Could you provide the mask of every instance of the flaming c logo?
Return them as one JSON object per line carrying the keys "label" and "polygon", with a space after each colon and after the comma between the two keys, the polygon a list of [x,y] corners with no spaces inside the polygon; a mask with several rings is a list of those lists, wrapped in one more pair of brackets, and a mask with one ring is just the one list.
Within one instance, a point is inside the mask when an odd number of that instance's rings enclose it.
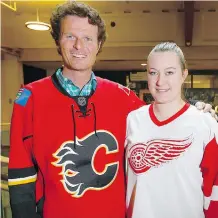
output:
{"label": "flaming c logo", "polygon": [[82,197],[84,193],[88,190],[99,190],[104,189],[111,185],[116,177],[118,171],[119,165],[119,161],[110,161],[109,163],[105,163],[104,168],[105,169],[100,172],[97,171],[94,163],[98,152],[102,148],[104,148],[106,152],[106,157],[112,154],[118,152],[118,144],[116,139],[111,133],[101,130],[103,131],[97,131],[97,137],[94,132],[81,139],[76,139],[76,143],[73,141],[68,141],[63,143],[60,147],[53,155],[57,160],[51,164],[55,165],[54,166],[63,168],[61,173],[59,173],[63,176],[63,180],[61,180],[66,191],[74,197]]}

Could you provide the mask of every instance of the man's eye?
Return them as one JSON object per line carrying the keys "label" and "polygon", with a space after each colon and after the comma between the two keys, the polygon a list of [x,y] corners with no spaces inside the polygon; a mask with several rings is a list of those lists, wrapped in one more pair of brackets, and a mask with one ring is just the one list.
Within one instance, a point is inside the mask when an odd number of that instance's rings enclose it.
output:
{"label": "man's eye", "polygon": [[74,39],[75,37],[73,35],[67,34],[66,37],[68,39]]}
{"label": "man's eye", "polygon": [[85,37],[85,39],[84,37],[85,41],[91,41],[93,40],[89,37]]}

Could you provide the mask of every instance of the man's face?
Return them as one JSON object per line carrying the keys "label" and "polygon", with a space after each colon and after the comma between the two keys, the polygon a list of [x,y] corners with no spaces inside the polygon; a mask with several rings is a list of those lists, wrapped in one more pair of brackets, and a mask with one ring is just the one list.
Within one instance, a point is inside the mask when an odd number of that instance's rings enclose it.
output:
{"label": "man's face", "polygon": [[88,18],[82,18],[75,16],[66,16],[61,22],[61,33],[59,43],[60,48],[65,67],[70,70],[81,71],[88,71],[92,70],[93,65],[94,65],[99,48],[98,35],[98,27],[94,25],[89,24]]}

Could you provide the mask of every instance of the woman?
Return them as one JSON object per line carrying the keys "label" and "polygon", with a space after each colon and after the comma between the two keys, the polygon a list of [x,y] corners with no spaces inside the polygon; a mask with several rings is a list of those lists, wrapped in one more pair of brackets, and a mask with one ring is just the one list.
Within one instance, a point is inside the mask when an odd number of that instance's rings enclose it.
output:
{"label": "woman", "polygon": [[127,120],[127,135],[126,139],[128,168],[127,173],[127,211],[128,217],[139,218],[218,218],[218,212],[218,124],[209,114],[200,112],[194,107],[185,102],[182,97],[182,86],[188,74],[184,56],[180,48],[175,43],[167,42],[157,44],[148,56],[148,81],[149,89],[155,101],[153,104],[145,106],[130,113]]}

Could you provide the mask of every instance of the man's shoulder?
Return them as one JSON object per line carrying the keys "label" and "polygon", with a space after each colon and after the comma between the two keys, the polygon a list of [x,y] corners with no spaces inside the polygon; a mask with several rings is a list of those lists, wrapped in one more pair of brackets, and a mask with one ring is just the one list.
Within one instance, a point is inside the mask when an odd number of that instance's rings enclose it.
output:
{"label": "man's shoulder", "polygon": [[39,80],[35,81],[24,86],[24,87],[32,92],[32,91],[45,88],[48,88],[51,83],[52,85],[51,77],[49,76],[44,78],[43,78]]}
{"label": "man's shoulder", "polygon": [[121,94],[129,96],[132,91],[127,87],[126,87],[123,85],[113,81],[111,81],[107,79],[99,78],[101,77],[96,77],[97,79],[97,83],[98,81],[99,87],[101,87],[107,89],[109,89],[114,93],[112,94],[123,95]]}
{"label": "man's shoulder", "polygon": [[51,79],[48,77],[41,79],[37,81],[30,83],[26,85],[23,85],[19,90],[15,99],[15,103],[21,106],[26,106],[27,103],[31,97],[31,96],[36,94],[37,93],[47,93],[50,86],[49,85],[50,81],[51,83]]}
{"label": "man's shoulder", "polygon": [[106,87],[107,86],[112,88],[116,88],[116,87],[118,83],[115,82],[107,79],[96,76],[97,82],[100,86]]}

